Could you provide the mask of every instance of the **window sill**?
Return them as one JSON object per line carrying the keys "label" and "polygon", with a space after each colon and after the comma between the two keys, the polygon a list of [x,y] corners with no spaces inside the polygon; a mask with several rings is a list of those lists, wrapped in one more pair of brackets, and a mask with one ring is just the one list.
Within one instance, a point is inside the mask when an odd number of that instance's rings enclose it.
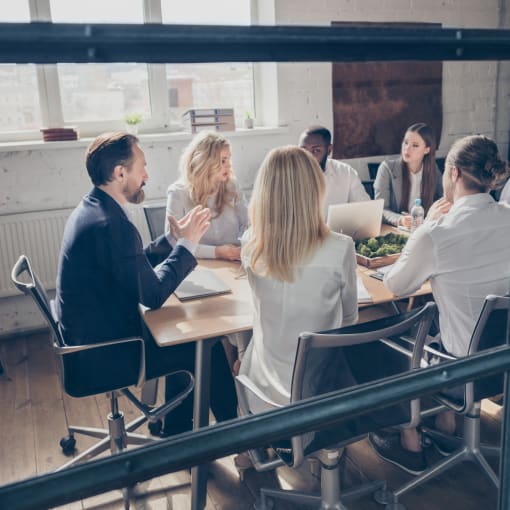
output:
{"label": "window sill", "polygon": [[[35,141],[27,141],[5,142],[0,143],[0,152],[10,152],[39,150],[62,149],[84,148],[88,146],[94,137],[85,137],[77,140],[65,141],[45,142],[41,140]],[[187,141],[192,139],[194,135],[188,132],[167,132],[163,133],[141,133],[137,135],[142,145],[146,143],[157,142]],[[220,132],[227,138],[246,137],[268,135],[288,133],[288,127],[256,127],[252,129],[244,129],[240,128],[235,131],[225,132]]]}

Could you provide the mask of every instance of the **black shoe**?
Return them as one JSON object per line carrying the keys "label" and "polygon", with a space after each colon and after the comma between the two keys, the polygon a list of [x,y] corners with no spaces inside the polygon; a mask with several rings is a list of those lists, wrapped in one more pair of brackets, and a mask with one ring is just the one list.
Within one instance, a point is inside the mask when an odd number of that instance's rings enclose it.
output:
{"label": "black shoe", "polygon": [[463,441],[461,437],[455,435],[451,435],[441,432],[434,427],[421,426],[419,429],[421,433],[422,441],[422,445],[433,446],[439,454],[445,457],[449,456],[463,447]]}
{"label": "black shoe", "polygon": [[439,454],[445,457],[449,456],[459,449],[460,445],[460,438],[453,436],[450,441],[447,437],[444,438],[435,436],[430,438],[433,445]]}
{"label": "black shoe", "polygon": [[423,452],[413,452],[403,448],[400,441],[400,434],[396,434],[385,436],[374,433],[370,433],[368,437],[371,445],[379,457],[393,464],[407,472],[414,475],[418,475],[425,471],[427,467],[425,456]]}

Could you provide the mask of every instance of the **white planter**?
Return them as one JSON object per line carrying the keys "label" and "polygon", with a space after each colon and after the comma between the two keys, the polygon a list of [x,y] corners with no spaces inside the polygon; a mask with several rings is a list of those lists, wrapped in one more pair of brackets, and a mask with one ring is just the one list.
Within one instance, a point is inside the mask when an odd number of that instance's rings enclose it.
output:
{"label": "white planter", "polygon": [[126,131],[131,134],[136,136],[138,133],[138,124],[126,124]]}
{"label": "white planter", "polygon": [[254,125],[254,119],[252,118],[245,118],[244,121],[244,127],[247,129],[253,129]]}

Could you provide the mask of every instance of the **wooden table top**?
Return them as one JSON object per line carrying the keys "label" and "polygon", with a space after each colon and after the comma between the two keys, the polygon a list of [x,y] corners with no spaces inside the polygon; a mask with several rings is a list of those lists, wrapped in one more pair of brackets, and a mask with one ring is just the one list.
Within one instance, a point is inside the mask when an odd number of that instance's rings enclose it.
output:
{"label": "wooden table top", "polygon": [[[232,289],[232,293],[180,302],[173,293],[160,309],[154,310],[142,308],[143,319],[157,343],[162,346],[182,343],[224,335],[251,329],[253,322],[251,294],[247,278],[243,273],[240,263],[220,260],[200,260],[198,264],[214,270],[219,277]],[[372,298],[372,302],[360,304],[360,307],[375,305],[400,299],[385,288],[382,282],[369,276],[375,271],[359,265],[357,272]],[[423,295],[432,293],[428,281],[413,296]]]}

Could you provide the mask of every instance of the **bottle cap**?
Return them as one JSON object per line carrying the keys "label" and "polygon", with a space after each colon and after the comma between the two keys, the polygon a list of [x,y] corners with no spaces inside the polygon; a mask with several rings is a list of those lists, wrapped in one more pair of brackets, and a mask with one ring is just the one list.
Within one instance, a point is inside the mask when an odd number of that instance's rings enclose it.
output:
{"label": "bottle cap", "polygon": [[415,205],[417,205],[421,206],[421,200],[420,198],[416,198],[415,201]]}

